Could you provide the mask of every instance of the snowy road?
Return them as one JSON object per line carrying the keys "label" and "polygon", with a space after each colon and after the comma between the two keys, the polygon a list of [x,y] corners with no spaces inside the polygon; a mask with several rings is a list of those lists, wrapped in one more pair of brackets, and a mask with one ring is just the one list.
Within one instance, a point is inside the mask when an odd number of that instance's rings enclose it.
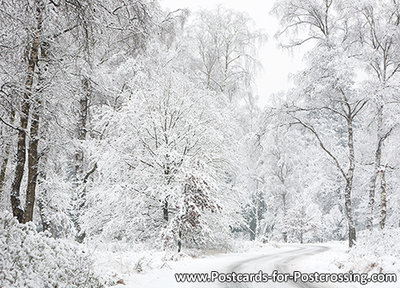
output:
{"label": "snowy road", "polygon": [[198,288],[196,287],[229,288],[250,288],[254,287],[277,288],[349,288],[356,287],[352,285],[336,284],[336,285],[324,283],[313,284],[300,282],[296,283],[291,282],[277,283],[270,281],[266,283],[220,283],[216,281],[212,283],[177,283],[174,276],[175,273],[209,273],[212,271],[217,271],[221,273],[228,273],[232,272],[241,273],[256,273],[261,270],[265,273],[271,274],[275,270],[284,273],[291,273],[296,270],[303,272],[315,272],[314,269],[326,272],[331,272],[327,265],[332,259],[325,259],[327,254],[336,254],[338,251],[326,245],[298,245],[288,244],[277,247],[271,247],[270,245],[256,249],[252,252],[243,253],[219,254],[202,258],[188,259],[176,262],[170,262],[170,269],[156,269],[140,275],[136,274],[128,281],[127,286],[120,286],[126,288],[141,287]]}
{"label": "snowy road", "polygon": [[[273,254],[259,256],[239,261],[228,267],[227,272],[256,272],[260,269],[267,273],[271,273],[273,270],[277,270],[282,273],[291,273],[295,270],[301,270],[302,266],[301,265],[303,261],[308,257],[327,251],[329,248],[325,246],[307,245],[301,245],[292,250],[281,252],[280,251]],[[240,283],[220,284],[224,287],[235,287],[239,288],[256,287],[280,288],[287,287],[316,288],[318,287],[329,288],[338,287],[331,284],[313,284],[300,282],[274,283]],[[303,262],[307,263],[307,260]]]}

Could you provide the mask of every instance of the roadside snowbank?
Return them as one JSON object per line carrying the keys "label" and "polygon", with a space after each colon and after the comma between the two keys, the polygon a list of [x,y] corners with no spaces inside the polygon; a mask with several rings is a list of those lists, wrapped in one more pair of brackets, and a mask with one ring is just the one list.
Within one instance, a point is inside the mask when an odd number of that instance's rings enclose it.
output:
{"label": "roadside snowbank", "polygon": [[356,245],[349,253],[349,261],[344,265],[344,269],[351,271],[365,273],[396,273],[400,275],[400,229],[386,229],[382,230],[375,230],[371,232],[364,231],[358,235],[358,240]]}
{"label": "roadside snowbank", "polygon": [[321,284],[320,287],[338,287],[391,288],[399,287],[400,257],[398,248],[400,244],[394,242],[399,242],[393,234],[384,236],[379,233],[360,235],[356,246],[350,249],[347,245],[347,242],[331,242],[318,244],[314,244],[328,248],[327,250],[318,254],[309,257],[303,258],[301,262],[296,263],[292,263],[292,268],[300,271],[310,273],[314,272],[327,273],[347,273],[351,272],[356,273],[368,273],[369,277],[373,273],[387,273],[396,272],[398,278],[396,283],[370,283],[363,285],[358,283],[326,284]]}
{"label": "roadside snowbank", "polygon": [[[229,250],[210,250],[206,251],[192,250],[187,250],[178,254],[173,251],[166,251],[162,252],[155,250],[150,250],[145,246],[118,242],[116,243],[96,243],[93,254],[95,261],[95,268],[98,274],[102,275],[103,279],[113,284],[109,287],[141,288],[158,287],[162,287],[168,284],[168,288],[179,287],[185,287],[189,284],[176,283],[174,274],[179,272],[186,273],[204,273],[213,270],[224,272],[231,264],[244,259],[256,257],[263,253],[271,253],[275,251],[285,251],[295,248],[276,243],[262,244],[258,242],[244,241],[239,241]],[[215,287],[215,283],[191,283],[189,287]]]}

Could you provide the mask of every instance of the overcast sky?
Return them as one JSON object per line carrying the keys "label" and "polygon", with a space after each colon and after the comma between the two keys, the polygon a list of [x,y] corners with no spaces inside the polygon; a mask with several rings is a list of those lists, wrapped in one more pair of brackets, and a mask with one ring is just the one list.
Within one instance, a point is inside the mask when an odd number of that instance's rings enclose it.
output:
{"label": "overcast sky", "polygon": [[269,102],[271,94],[287,89],[291,84],[288,79],[289,74],[295,72],[302,67],[302,53],[296,50],[289,52],[278,47],[278,42],[275,40],[274,35],[278,29],[278,21],[275,16],[269,14],[275,0],[204,0],[200,1],[194,0],[159,0],[163,7],[171,10],[179,8],[188,8],[192,11],[202,8],[212,9],[220,4],[227,8],[245,12],[254,20],[258,29],[261,29],[268,34],[268,40],[260,50],[259,54],[259,58],[263,66],[263,70],[259,74],[256,84],[257,89],[256,92],[259,96],[259,104],[262,106]]}

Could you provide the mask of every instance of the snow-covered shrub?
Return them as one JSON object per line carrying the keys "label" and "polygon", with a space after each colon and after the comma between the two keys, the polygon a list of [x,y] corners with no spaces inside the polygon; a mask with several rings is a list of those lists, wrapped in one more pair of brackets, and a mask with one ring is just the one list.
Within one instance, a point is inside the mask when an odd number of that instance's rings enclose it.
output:
{"label": "snow-covered shrub", "polygon": [[182,245],[186,248],[200,248],[211,247],[216,245],[214,238],[217,230],[221,231],[225,228],[222,227],[215,229],[215,221],[210,221],[213,214],[221,215],[221,207],[218,202],[212,194],[217,188],[209,177],[206,177],[200,173],[193,173],[193,175],[189,174],[185,177],[184,184],[181,189],[180,198],[177,202],[176,207],[178,211],[168,225],[162,232],[162,236],[165,246],[173,247],[177,245]]}
{"label": "snow-covered shrub", "polygon": [[382,230],[366,231],[359,233],[356,245],[349,253],[349,261],[344,268],[350,271],[367,273],[370,272],[383,272],[387,273],[391,272],[400,273],[400,229],[388,229],[390,228]]}
{"label": "snow-covered shrub", "polygon": [[81,249],[75,244],[62,240],[56,240],[48,237],[43,233],[37,233],[34,223],[20,224],[8,211],[0,213],[0,287],[6,288],[11,287],[30,287],[34,288],[41,287],[66,287],[70,288],[77,287],[104,287],[91,270],[92,262],[88,253]]}

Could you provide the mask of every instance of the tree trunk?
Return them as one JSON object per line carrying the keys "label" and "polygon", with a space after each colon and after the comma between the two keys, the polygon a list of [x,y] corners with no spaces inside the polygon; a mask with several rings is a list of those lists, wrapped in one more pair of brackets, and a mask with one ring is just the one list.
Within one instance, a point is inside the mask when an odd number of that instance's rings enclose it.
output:
{"label": "tree trunk", "polygon": [[25,90],[21,106],[20,121],[20,128],[18,133],[17,156],[17,160],[14,179],[12,184],[11,195],[11,202],[13,214],[21,224],[24,219],[24,213],[21,206],[20,195],[20,191],[21,183],[23,178],[26,159],[26,137],[30,108],[30,101],[34,79],[35,70],[38,59],[38,55],[42,25],[41,2],[40,0],[36,0],[36,12],[37,26],[32,40],[28,62],[27,76],[25,84]]}
{"label": "tree trunk", "polygon": [[[41,97],[44,87],[45,73],[48,69],[48,61],[43,61],[43,68],[39,63],[37,64],[38,72],[38,87],[35,99],[34,98],[33,105],[30,132],[30,137],[28,151],[28,174],[25,205],[24,224],[33,220],[34,207],[35,201],[36,189],[39,171],[39,157],[38,152],[40,125]],[[48,43],[44,42],[40,46],[40,55],[43,60],[47,60]]]}
{"label": "tree trunk", "polygon": [[[169,186],[171,181],[171,177],[170,172],[171,174],[171,169],[169,161],[169,156],[167,153],[166,158],[166,163],[164,167],[164,176],[166,180],[166,185]],[[168,224],[169,218],[168,199],[168,195],[167,195],[164,200],[163,207],[163,218]],[[168,138],[165,139],[167,146],[168,144]],[[166,126],[164,129],[165,129],[166,132]]]}
{"label": "tree trunk", "polygon": [[348,231],[349,247],[353,247],[355,240],[356,242],[356,234],[354,222],[352,212],[351,193],[352,187],[352,179],[347,181],[345,191],[345,205],[346,217],[348,221]]}
{"label": "tree trunk", "polygon": [[383,137],[382,133],[383,117],[383,105],[378,105],[377,131],[377,147],[375,153],[374,168],[373,173],[370,179],[369,188],[369,200],[368,204],[369,210],[369,215],[367,221],[367,228],[372,231],[373,227],[374,209],[375,199],[375,193],[377,176],[378,176],[381,163],[382,151]]}
{"label": "tree trunk", "polygon": [[259,236],[260,224],[260,220],[261,216],[260,213],[261,205],[259,189],[259,180],[257,177],[256,182],[256,212],[255,214],[256,220],[254,232],[254,237],[255,239],[258,234]]}
{"label": "tree trunk", "polygon": [[[21,224],[23,221],[23,211],[21,206],[20,195],[20,188],[24,172],[25,162],[26,161],[25,156],[26,142],[25,144],[26,139],[25,130],[19,131],[18,135],[17,158],[17,164],[16,164],[14,180],[12,184],[11,195],[11,202],[13,214]],[[27,117],[21,115],[20,123],[21,129],[26,129],[28,121]],[[22,113],[24,114],[29,111],[29,104],[23,104]]]}
{"label": "tree trunk", "polygon": [[[86,139],[87,129],[88,104],[88,103],[91,92],[90,87],[89,80],[85,77],[82,81],[83,93],[79,100],[79,110],[77,128],[77,138],[79,141],[83,141]],[[78,148],[75,154],[75,162],[74,167],[76,186],[78,187],[80,183],[79,183],[82,177],[84,168],[83,167],[84,158],[84,154],[81,148]]]}
{"label": "tree trunk", "polygon": [[84,77],[83,81],[82,79],[83,94],[80,99],[79,102],[80,109],[79,110],[78,131],[78,139],[82,141],[86,139],[87,129],[88,104],[91,93],[91,86],[88,78]]}
{"label": "tree trunk", "polygon": [[[283,217],[284,225],[283,238],[284,242],[287,243],[287,239],[288,233],[286,230],[287,230],[287,210],[286,205],[287,207],[286,200],[286,193],[285,191],[282,195],[283,207]],[[282,183],[284,183],[283,180]]]}
{"label": "tree trunk", "polygon": [[182,234],[180,230],[178,233],[178,253],[182,252],[181,251],[182,245]]}
{"label": "tree trunk", "polygon": [[[250,241],[254,241],[256,237],[256,230],[257,226],[256,219],[256,213],[251,213],[251,218],[249,227],[250,233]],[[256,210],[254,207],[253,211]]]}
{"label": "tree trunk", "polygon": [[380,227],[382,230],[385,226],[386,219],[387,201],[386,186],[385,171],[385,167],[381,167],[380,171],[379,171],[381,183],[381,192],[380,215]]}
{"label": "tree trunk", "polygon": [[[51,223],[49,219],[48,213],[46,211],[48,199],[47,193],[46,189],[42,189],[40,194],[37,199],[38,206],[39,210],[39,214],[41,221],[43,231],[50,231],[53,237],[56,238],[56,233],[53,232],[51,228]],[[46,175],[44,171],[42,170],[39,174],[38,179],[38,183],[40,184],[46,179]]]}
{"label": "tree trunk", "polygon": [[[75,179],[74,180],[75,184],[76,196],[72,220],[77,231],[76,240],[82,243],[85,237],[85,233],[81,229],[79,222],[79,219],[81,214],[80,210],[86,205],[86,189],[82,185],[84,170],[84,152],[81,147],[78,147],[75,153],[74,174]],[[83,94],[81,96],[79,100],[79,110],[77,128],[77,139],[82,142],[82,141],[86,140],[87,132],[88,109],[89,101],[91,94],[91,87],[89,79],[85,76],[82,81]]]}
{"label": "tree trunk", "polygon": [[285,230],[284,232],[282,232],[283,239],[284,243],[287,243],[288,242],[287,233]]}
{"label": "tree trunk", "polygon": [[44,191],[38,198],[38,203],[39,213],[42,225],[43,231],[50,231],[51,225],[50,220],[49,222],[48,217],[46,214],[45,209],[46,207],[45,198],[47,198],[46,191]]}
{"label": "tree trunk", "polygon": [[163,209],[163,218],[167,223],[169,219],[168,210],[168,203],[167,199],[164,200]]}
{"label": "tree trunk", "polygon": [[353,124],[350,114],[347,121],[348,125],[348,137],[349,159],[349,168],[346,176],[345,199],[345,211],[348,222],[348,226],[349,232],[348,230],[349,247],[353,246],[356,240],[356,235],[355,224],[353,218],[353,213],[352,208],[351,197],[355,165],[354,141]]}
{"label": "tree trunk", "polygon": [[346,183],[344,194],[345,205],[345,213],[348,223],[348,231],[349,247],[353,246],[356,239],[356,235],[355,224],[353,218],[352,205],[351,201],[351,197],[355,167],[354,135],[353,128],[353,120],[355,116],[364,106],[366,102],[360,106],[356,112],[352,111],[351,107],[344,93],[343,94],[347,109],[343,109],[343,112],[346,113],[344,117],[347,123],[347,129],[348,139],[347,143],[349,151],[349,167],[346,174],[343,168],[339,161],[325,146],[323,142],[316,131],[312,127],[304,123],[296,117],[296,119],[301,125],[313,133],[318,141],[320,146],[335,163],[337,167],[344,179]]}
{"label": "tree trunk", "polygon": [[[73,202],[72,220],[76,229],[77,233],[76,237],[77,241],[82,242],[85,237],[85,232],[81,230],[79,220],[82,208],[86,206],[86,189],[81,187],[84,171],[84,162],[85,156],[82,148],[80,145],[76,148],[74,163],[74,184],[75,192],[72,200]],[[81,75],[82,79],[82,88],[83,92],[80,97],[79,102],[79,108],[77,126],[77,139],[83,142],[86,138],[88,129],[87,128],[89,103],[92,93],[92,88],[89,76],[87,75]],[[86,65],[88,65],[87,70],[90,74],[92,70],[92,65],[91,46],[93,43],[90,38],[92,37],[91,30],[90,21],[88,21],[85,8],[79,1],[76,1],[76,12],[81,18],[82,22],[80,23],[84,33],[83,42],[83,57]]]}
{"label": "tree trunk", "polygon": [[36,187],[38,175],[39,163],[38,151],[39,137],[39,123],[40,119],[39,112],[40,101],[37,101],[33,110],[31,122],[30,133],[30,137],[28,151],[28,179],[26,193],[26,197],[24,219],[24,224],[33,220],[33,214],[34,208]]}
{"label": "tree trunk", "polygon": [[369,214],[367,220],[367,228],[371,231],[373,228],[374,209],[375,199],[375,187],[377,176],[377,175],[374,168],[373,174],[370,179],[369,188],[369,199],[368,206]]}
{"label": "tree trunk", "polygon": [[[29,154],[28,159],[28,170],[29,168],[28,176],[27,199],[26,203],[28,203],[28,195],[33,195],[32,207],[26,208],[26,211],[30,210],[32,211],[31,220],[33,219],[33,206],[36,198],[37,200],[42,227],[44,231],[49,231],[51,228],[51,224],[48,216],[46,212],[46,207],[47,191],[43,188],[39,197],[35,196],[36,187],[36,183],[41,184],[46,178],[46,172],[39,169],[38,144],[39,144],[39,130],[44,134],[40,138],[44,142],[48,129],[46,123],[39,129],[41,105],[41,99],[39,95],[36,104],[36,109],[34,109],[32,114],[31,139],[30,145],[28,151]],[[47,60],[48,56],[49,42],[42,42],[40,47],[41,49],[41,59],[43,59],[43,67],[39,60],[38,70],[38,87],[39,85],[38,93],[43,92],[44,84],[46,78],[45,74],[48,70],[49,63]],[[46,157],[44,151],[40,157],[43,167],[45,167]],[[34,139],[37,139],[36,143],[33,143]],[[36,123],[33,123],[34,119],[36,119]],[[28,221],[27,215],[24,216]],[[30,161],[31,157],[33,161]]]}

